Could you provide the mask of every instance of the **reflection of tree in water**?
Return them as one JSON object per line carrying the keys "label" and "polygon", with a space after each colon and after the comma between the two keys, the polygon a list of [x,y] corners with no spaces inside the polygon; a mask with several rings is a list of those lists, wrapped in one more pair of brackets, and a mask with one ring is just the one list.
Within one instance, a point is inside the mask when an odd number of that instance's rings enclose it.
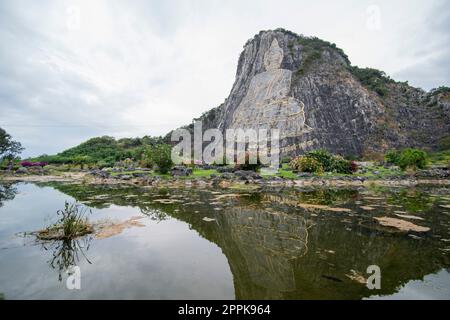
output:
{"label": "reflection of tree in water", "polygon": [[13,200],[15,196],[18,192],[17,188],[15,188],[13,184],[0,184],[0,207],[2,207],[4,202],[7,201]]}
{"label": "reflection of tree in water", "polygon": [[62,274],[72,266],[75,266],[83,257],[90,265],[91,262],[86,255],[85,251],[89,250],[90,244],[93,237],[91,236],[86,236],[84,237],[70,240],[70,239],[59,240],[45,241],[42,242],[42,248],[45,250],[52,251],[52,258],[48,262],[51,268],[57,270],[59,275],[58,279],[62,282]]}
{"label": "reflection of tree in water", "polygon": [[402,205],[407,211],[412,212],[417,212],[424,211],[430,208],[433,204],[436,199],[425,193],[416,189],[412,188],[410,189],[401,189],[395,192],[391,192],[387,200],[391,204],[395,204]]}
{"label": "reflection of tree in water", "polygon": [[140,206],[139,208],[141,213],[148,217],[151,220],[161,222],[159,221],[164,221],[169,219],[170,217],[168,214],[163,211],[153,208],[144,206]]}

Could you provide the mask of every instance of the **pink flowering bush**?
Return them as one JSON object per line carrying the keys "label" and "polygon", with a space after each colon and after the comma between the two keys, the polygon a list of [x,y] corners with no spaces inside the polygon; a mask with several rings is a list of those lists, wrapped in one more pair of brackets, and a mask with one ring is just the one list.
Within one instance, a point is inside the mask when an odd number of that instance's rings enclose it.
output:
{"label": "pink flowering bush", "polygon": [[24,161],[19,164],[23,167],[36,167],[38,166],[43,167],[49,164],[46,162],[36,162]]}

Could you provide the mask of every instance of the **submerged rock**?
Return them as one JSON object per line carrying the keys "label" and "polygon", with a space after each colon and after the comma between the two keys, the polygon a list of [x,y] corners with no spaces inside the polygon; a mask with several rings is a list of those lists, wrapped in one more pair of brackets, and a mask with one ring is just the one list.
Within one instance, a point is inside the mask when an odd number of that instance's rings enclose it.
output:
{"label": "submerged rock", "polygon": [[125,229],[133,227],[144,227],[145,225],[139,221],[145,217],[139,216],[135,216],[125,221],[117,223],[109,222],[105,222],[97,224],[96,229],[95,236],[97,239],[101,239],[108,238],[115,235],[122,233]]}
{"label": "submerged rock", "polygon": [[426,232],[430,231],[430,228],[416,225],[408,221],[403,220],[384,216],[385,217],[374,217],[374,219],[378,221],[382,226],[391,227],[395,228],[403,232],[407,232],[411,231],[416,232]]}

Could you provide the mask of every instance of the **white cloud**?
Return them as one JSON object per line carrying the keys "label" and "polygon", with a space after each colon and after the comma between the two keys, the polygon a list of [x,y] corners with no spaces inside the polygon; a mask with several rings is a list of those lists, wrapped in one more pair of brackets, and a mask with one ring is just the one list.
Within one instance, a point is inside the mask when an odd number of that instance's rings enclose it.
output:
{"label": "white cloud", "polygon": [[[335,43],[344,49],[354,64],[379,68],[401,80],[409,80],[411,84],[428,88],[449,83],[449,72],[442,71],[441,64],[448,65],[449,48],[447,4],[442,1],[357,1],[318,1],[313,3],[309,1],[129,1],[10,1],[0,3],[0,125],[28,148],[24,155],[58,152],[93,136],[102,135],[122,136],[163,135],[171,129],[188,123],[203,112],[220,104],[227,96],[233,83],[239,55],[245,42],[259,31],[280,27],[308,35],[314,35]],[[367,9],[371,4],[379,7],[380,28],[373,30],[367,27]]]}

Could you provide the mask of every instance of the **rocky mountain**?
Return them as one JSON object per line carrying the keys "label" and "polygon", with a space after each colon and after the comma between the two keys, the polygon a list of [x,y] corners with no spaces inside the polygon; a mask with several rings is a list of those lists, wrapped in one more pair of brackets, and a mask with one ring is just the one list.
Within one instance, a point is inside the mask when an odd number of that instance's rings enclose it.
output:
{"label": "rocky mountain", "polygon": [[373,69],[352,66],[346,54],[334,44],[315,38],[302,36],[283,29],[262,31],[247,42],[239,58],[235,82],[229,95],[223,104],[205,113],[198,120],[203,120],[203,129],[218,128],[222,130],[229,128],[279,128],[281,135],[280,147],[283,155],[296,155],[308,150],[323,148],[342,155],[374,156],[389,149],[411,146],[431,149],[435,148],[442,139],[449,136],[450,128],[450,88],[442,87],[427,92],[419,88],[415,88],[403,82],[397,82],[387,76],[384,72]]}

